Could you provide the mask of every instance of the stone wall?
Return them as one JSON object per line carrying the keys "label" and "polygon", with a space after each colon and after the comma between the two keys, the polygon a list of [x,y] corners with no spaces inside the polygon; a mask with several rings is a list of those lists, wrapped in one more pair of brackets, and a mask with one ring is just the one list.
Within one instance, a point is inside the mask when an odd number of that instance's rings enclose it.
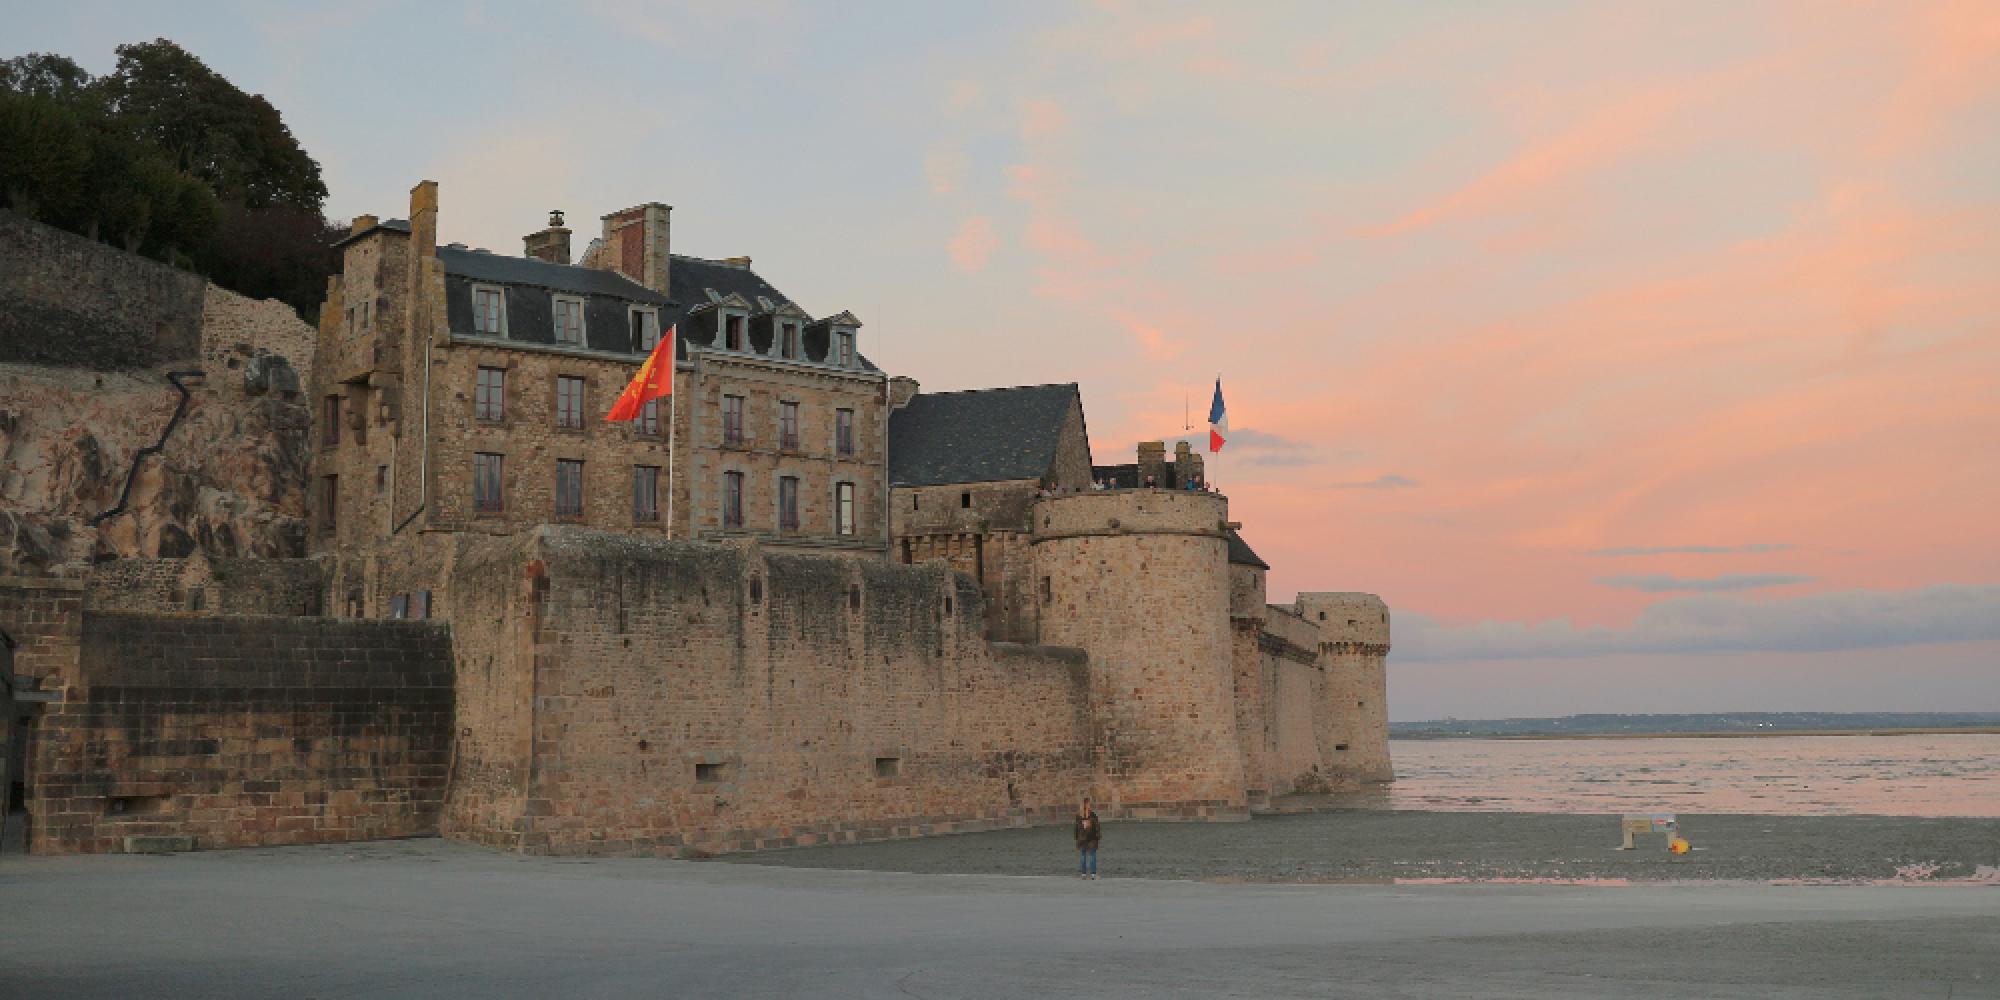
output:
{"label": "stone wall", "polygon": [[192,360],[200,355],[205,280],[198,275],[0,210],[0,362],[23,362],[102,370],[141,368],[167,362]]}
{"label": "stone wall", "polygon": [[268,358],[281,358],[294,375],[282,384],[260,388],[282,392],[300,392],[310,383],[316,339],[314,328],[300,320],[291,307],[280,301],[252,299],[210,284],[205,290],[201,328],[201,366],[213,381],[229,380],[253,390],[260,387],[245,384],[244,375],[248,374],[252,364]]}
{"label": "stone wall", "polygon": [[73,673],[82,629],[85,592],[84,581],[75,579],[0,577],[0,627],[12,636],[16,645],[13,673],[32,682],[37,690],[58,690]]}
{"label": "stone wall", "polygon": [[1216,494],[1144,489],[1078,493],[1042,499],[1033,509],[1036,570],[1041,576],[1041,639],[1090,650],[1098,731],[1104,735],[1100,763],[1110,812],[1144,818],[1240,818],[1247,815],[1246,776],[1235,714],[1224,497]]}
{"label": "stone wall", "polygon": [[446,629],[427,623],[96,612],[86,614],[77,675],[63,701],[48,705],[37,727],[29,797],[32,848],[38,853],[117,852],[131,836],[191,837],[200,848],[378,839],[435,832],[451,757],[452,703],[450,646]]}
{"label": "stone wall", "polygon": [[180,611],[241,615],[316,616],[326,611],[327,569],[322,561],[306,559],[209,558],[199,552],[182,559],[132,559],[107,562],[93,569],[89,576],[85,607],[89,611],[175,612]]}
{"label": "stone wall", "polygon": [[459,664],[461,743],[446,832],[482,842],[559,853],[694,853],[1063,821],[1092,781],[1087,666],[1080,651],[986,643],[976,585],[944,569],[634,538],[548,527],[517,541],[494,540],[462,561],[456,578],[482,590],[452,595]]}
{"label": "stone wall", "polygon": [[1301,617],[1317,627],[1321,636],[1320,663],[1325,673],[1324,698],[1316,717],[1322,745],[1334,747],[1332,758],[1336,773],[1354,781],[1376,782],[1394,779],[1387,734],[1386,689],[1386,657],[1390,647],[1390,615],[1386,604],[1374,594],[1346,592],[1300,592],[1294,608]]}

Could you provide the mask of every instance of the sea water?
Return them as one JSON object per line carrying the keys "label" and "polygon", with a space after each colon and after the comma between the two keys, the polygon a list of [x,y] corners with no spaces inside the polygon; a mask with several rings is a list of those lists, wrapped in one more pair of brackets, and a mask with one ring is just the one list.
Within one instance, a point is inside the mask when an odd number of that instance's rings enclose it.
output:
{"label": "sea water", "polygon": [[1398,810],[1586,813],[1663,812],[1811,815],[1865,814],[1928,817],[2000,817],[2000,734],[1711,738],[1468,740],[1392,740],[1396,782],[1363,794],[1367,804]]}

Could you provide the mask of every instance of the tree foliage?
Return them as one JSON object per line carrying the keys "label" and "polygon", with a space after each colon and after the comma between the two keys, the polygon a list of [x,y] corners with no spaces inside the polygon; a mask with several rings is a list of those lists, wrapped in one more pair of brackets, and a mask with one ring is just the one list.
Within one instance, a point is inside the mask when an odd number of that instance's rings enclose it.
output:
{"label": "tree foliage", "polygon": [[203,272],[216,283],[253,297],[280,298],[313,322],[328,276],[339,264],[330,244],[340,233],[320,213],[327,192],[317,162],[301,148],[275,107],[259,95],[245,93],[193,55],[167,39],[119,46],[114,72],[97,79],[67,57],[36,52],[0,62],[0,204],[29,217]]}

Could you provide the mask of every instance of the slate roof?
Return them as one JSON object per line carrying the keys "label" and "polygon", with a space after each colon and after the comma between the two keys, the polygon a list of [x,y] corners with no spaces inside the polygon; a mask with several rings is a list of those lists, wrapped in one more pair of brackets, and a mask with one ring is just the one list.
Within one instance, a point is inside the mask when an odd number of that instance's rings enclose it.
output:
{"label": "slate roof", "polygon": [[[671,256],[669,271],[670,296],[676,306],[662,312],[662,328],[676,327],[685,358],[688,338],[677,326],[691,309],[711,301],[707,293],[711,289],[724,298],[734,293],[750,304],[753,313],[763,311],[758,297],[766,299],[775,307],[791,300],[788,296],[747,267],[706,259],[675,254]],[[871,372],[880,370],[864,354],[856,351],[861,368]]]}
{"label": "slate roof", "polygon": [[890,417],[889,476],[893,486],[919,486],[1042,478],[1050,469],[1068,412],[1080,396],[1076,383],[919,394]]}
{"label": "slate roof", "polygon": [[1247,565],[1268,570],[1270,568],[1247,544],[1235,530],[1229,530],[1227,534],[1228,548],[1228,563]]}
{"label": "slate roof", "polygon": [[614,271],[552,263],[533,258],[508,256],[440,246],[436,253],[448,274],[463,276],[471,280],[501,284],[532,286],[581,295],[599,295],[655,305],[668,305],[670,299]]}

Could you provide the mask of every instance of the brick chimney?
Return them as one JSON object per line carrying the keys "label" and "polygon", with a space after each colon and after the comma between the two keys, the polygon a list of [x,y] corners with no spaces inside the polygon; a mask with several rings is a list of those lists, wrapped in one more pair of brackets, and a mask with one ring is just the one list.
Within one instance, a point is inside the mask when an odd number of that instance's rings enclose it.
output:
{"label": "brick chimney", "polygon": [[603,216],[602,240],[605,245],[605,262],[612,269],[663,295],[669,295],[670,233],[670,206],[659,203],[648,203]]}
{"label": "brick chimney", "polygon": [[571,230],[563,226],[563,214],[560,209],[550,212],[548,228],[528,235],[524,237],[525,256],[553,263],[566,265],[571,263]]}

